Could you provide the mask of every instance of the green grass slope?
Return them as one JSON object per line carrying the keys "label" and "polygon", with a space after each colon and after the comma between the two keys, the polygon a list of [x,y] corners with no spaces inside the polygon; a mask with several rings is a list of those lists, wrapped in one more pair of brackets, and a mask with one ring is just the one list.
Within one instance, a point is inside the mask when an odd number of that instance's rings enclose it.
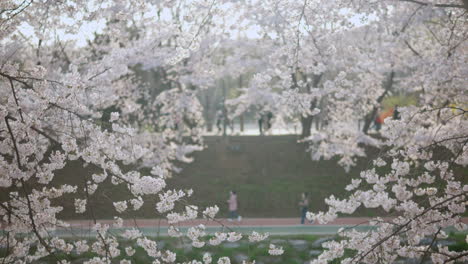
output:
{"label": "green grass slope", "polygon": [[[182,188],[190,188],[194,190],[193,200],[203,207],[214,203],[221,207],[221,213],[227,214],[227,206],[228,192],[232,189],[238,191],[239,208],[240,214],[247,217],[291,217],[300,215],[298,204],[301,192],[308,192],[310,196],[310,210],[326,210],[324,199],[333,193],[337,196],[343,196],[345,187],[352,177],[357,177],[360,171],[368,166],[368,159],[363,159],[347,174],[344,169],[337,165],[336,160],[326,161],[312,161],[305,144],[298,144],[296,136],[256,136],[216,137],[212,136],[205,139],[207,147],[204,151],[196,153],[194,162],[183,167],[182,173],[168,182],[171,186]],[[360,215],[372,215],[372,211],[358,213]],[[376,154],[371,152],[371,156]]]}
{"label": "green grass slope", "polygon": [[[298,204],[301,192],[308,192],[310,196],[310,211],[326,210],[324,199],[332,194],[340,198],[346,197],[345,186],[363,170],[369,168],[369,161],[376,157],[378,150],[368,149],[368,157],[358,160],[358,164],[347,173],[333,160],[312,161],[309,153],[305,151],[307,145],[297,143],[297,136],[234,136],[226,137],[212,136],[205,138],[206,149],[194,154],[195,162],[188,164],[179,164],[182,169],[181,173],[168,180],[168,188],[183,189],[194,189],[194,195],[188,201],[203,208],[216,204],[221,208],[219,217],[226,217],[228,193],[231,189],[238,191],[239,213],[244,217],[300,217]],[[108,178],[88,200],[88,211],[81,216],[74,213],[73,196],[68,196],[56,203],[64,208],[60,216],[69,219],[88,218],[108,219],[116,215],[112,202],[125,200],[130,197],[124,186],[113,186]],[[84,167],[79,162],[72,162],[54,178],[54,183],[58,185],[66,183],[79,185],[81,194],[83,194],[84,184],[95,170],[90,166]],[[145,203],[141,209],[136,212],[126,212],[121,216],[125,218],[159,218],[155,208],[158,196],[144,197]],[[382,216],[387,215],[381,210],[359,210],[352,216]],[[468,175],[466,168],[461,168],[457,175]],[[464,182],[468,182],[468,177],[462,177]]]}

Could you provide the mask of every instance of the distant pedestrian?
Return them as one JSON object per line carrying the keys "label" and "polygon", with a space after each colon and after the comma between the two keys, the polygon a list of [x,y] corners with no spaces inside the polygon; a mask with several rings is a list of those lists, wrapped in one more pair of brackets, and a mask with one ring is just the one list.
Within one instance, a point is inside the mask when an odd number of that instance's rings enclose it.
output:
{"label": "distant pedestrian", "polygon": [[227,200],[228,205],[229,209],[229,217],[228,221],[232,221],[236,219],[236,217],[238,221],[241,221],[242,217],[238,214],[237,209],[238,211],[238,204],[236,191],[232,190],[231,189],[229,200]]}
{"label": "distant pedestrian", "polygon": [[258,121],[258,123],[260,135],[263,135],[263,123],[264,121],[263,114],[260,114]]}
{"label": "distant pedestrian", "polygon": [[235,125],[234,122],[234,118],[230,119],[232,118],[227,118],[227,124],[229,127],[231,131],[232,136],[234,133],[235,126],[233,125]]}
{"label": "distant pedestrian", "polygon": [[218,110],[216,114],[216,124],[218,132],[219,133],[223,132],[222,131],[222,123],[224,119],[224,118],[222,110]]}
{"label": "distant pedestrian", "polygon": [[273,113],[270,111],[269,111],[266,116],[267,120],[266,125],[266,130],[270,130],[271,126],[272,128],[272,123]]}
{"label": "distant pedestrian", "polygon": [[393,112],[393,120],[399,120],[400,118],[400,112],[398,110],[399,106],[397,105],[396,104]]}
{"label": "distant pedestrian", "polygon": [[301,199],[299,203],[300,210],[301,214],[301,224],[304,224],[305,222],[306,214],[308,210],[309,202],[308,198],[308,194],[309,193],[305,192],[301,194]]}
{"label": "distant pedestrian", "polygon": [[382,127],[383,122],[384,122],[381,116],[382,115],[377,115],[377,117],[376,117],[374,122],[375,124],[376,131],[380,131],[380,130]]}

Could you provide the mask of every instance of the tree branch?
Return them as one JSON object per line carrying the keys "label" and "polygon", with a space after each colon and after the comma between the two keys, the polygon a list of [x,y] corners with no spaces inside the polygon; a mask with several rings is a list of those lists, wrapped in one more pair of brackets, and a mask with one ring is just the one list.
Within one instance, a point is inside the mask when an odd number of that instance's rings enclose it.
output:
{"label": "tree branch", "polygon": [[6,115],[5,120],[7,127],[9,133],[12,141],[13,143],[14,150],[16,155],[17,163],[19,169],[22,170],[22,166],[21,164],[19,151],[17,145],[13,132],[9,123],[9,116],[7,116]]}
{"label": "tree branch", "polygon": [[[443,8],[460,8],[467,9],[467,4],[468,6],[467,0],[462,0],[466,3],[464,5],[450,4],[435,4],[432,6]],[[418,4],[423,6],[427,6],[432,5],[432,4],[416,0],[398,0],[401,2],[408,2]]]}
{"label": "tree branch", "polygon": [[422,58],[422,57],[419,52],[416,51],[410,44],[407,40],[404,40],[404,42],[412,52],[420,58]]}
{"label": "tree branch", "polygon": [[378,242],[375,244],[367,251],[366,252],[356,256],[353,259],[353,261],[359,256],[360,256],[357,262],[353,262],[354,263],[359,263],[368,255],[372,252],[379,246],[389,239],[396,235],[413,221],[424,215],[431,210],[437,207],[455,199],[462,196],[465,196],[468,192],[462,192],[462,193],[455,195],[440,202],[426,209],[422,212],[410,219],[395,230],[394,232],[387,236],[383,238]]}

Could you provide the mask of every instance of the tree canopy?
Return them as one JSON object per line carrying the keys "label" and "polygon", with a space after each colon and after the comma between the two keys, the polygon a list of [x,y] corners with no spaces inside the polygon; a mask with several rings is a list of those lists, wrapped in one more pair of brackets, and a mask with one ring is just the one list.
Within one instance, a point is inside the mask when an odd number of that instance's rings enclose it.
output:
{"label": "tree canopy", "polygon": [[[468,159],[468,52],[467,1],[411,0],[362,1],[358,0],[223,0],[173,0],[135,1],[115,0],[89,1],[9,0],[0,2],[0,213],[3,231],[0,235],[0,244],[5,253],[0,256],[1,263],[30,263],[49,255],[58,263],[69,263],[61,253],[92,252],[98,255],[85,263],[114,263],[119,256],[132,255],[135,247],[141,247],[157,264],[180,261],[174,252],[160,250],[156,241],[144,236],[136,229],[127,229],[122,236],[137,243],[123,252],[118,248],[120,239],[94,217],[93,200],[104,180],[123,187],[131,198],[108,203],[116,210],[115,227],[121,226],[123,216],[141,208],[144,197],[155,196],[154,216],[169,219],[171,236],[187,236],[196,248],[240,239],[242,235],[234,232],[219,233],[208,239],[203,226],[196,226],[183,233],[175,227],[178,222],[203,217],[216,220],[217,206],[199,208],[191,198],[192,190],[173,190],[166,187],[167,178],[177,176],[179,162],[193,162],[189,154],[203,148],[203,107],[197,96],[221,79],[254,75],[243,82],[240,91],[225,104],[226,114],[233,118],[254,107],[263,113],[272,112],[278,122],[286,118],[296,118],[303,124],[302,141],[309,145],[312,160],[337,158],[345,169],[354,165],[357,157],[364,156],[366,144],[380,148],[382,153],[358,179],[350,179],[346,199],[328,198],[328,212],[310,212],[307,217],[323,224],[343,214],[351,214],[359,207],[382,208],[392,216],[391,220],[377,217],[372,223],[377,228],[365,233],[343,229],[339,234],[344,239],[325,243],[326,250],[313,263],[325,263],[337,259],[343,263],[391,263],[400,257],[431,259],[433,263],[468,262],[468,251],[451,251],[445,246],[419,245],[425,235],[437,239],[445,237],[444,227],[454,226],[461,231],[468,227],[460,220],[466,210],[468,191],[466,183]],[[70,226],[57,216],[62,209],[59,202],[64,195],[74,197],[76,214],[85,214],[94,221],[97,236],[92,240],[67,241],[49,232]],[[370,127],[384,99],[393,94],[416,96],[416,103],[396,108],[400,115],[386,118],[379,135],[371,135]],[[75,160],[94,172],[83,176],[81,185],[54,185],[57,172]],[[150,86],[142,76],[147,72],[156,75],[157,87]],[[248,237],[253,242],[262,241],[266,236],[255,232]],[[283,248],[271,244],[270,255],[282,254]],[[211,263],[211,256],[193,261],[188,263]],[[216,263],[231,263],[224,256]],[[353,252],[351,257],[343,257],[345,250]]]}

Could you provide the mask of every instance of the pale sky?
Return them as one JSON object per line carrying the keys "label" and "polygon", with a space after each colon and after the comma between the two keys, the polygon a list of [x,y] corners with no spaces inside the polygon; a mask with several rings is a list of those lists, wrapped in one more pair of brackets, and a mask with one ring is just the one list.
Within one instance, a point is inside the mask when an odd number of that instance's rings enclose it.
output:
{"label": "pale sky", "polygon": [[[58,30],[57,35],[59,39],[64,41],[71,40],[76,40],[76,44],[79,48],[87,45],[87,41],[93,39],[95,33],[102,33],[105,26],[105,20],[103,19],[99,21],[84,22],[77,34],[73,34],[67,33],[63,30]],[[33,31],[32,27],[25,23],[20,25],[20,32],[34,43],[37,43],[38,40]],[[242,37],[252,38],[253,39],[262,37],[259,35],[260,27],[253,25],[242,31]],[[350,20],[350,22],[357,26],[363,25],[361,19],[364,15],[355,15]],[[161,12],[161,20],[170,20],[171,15],[167,9]],[[154,17],[156,20],[157,16],[156,10],[150,10],[145,14],[145,18]],[[67,24],[73,24],[76,20],[65,17],[61,20]],[[233,37],[237,37],[239,32],[232,30],[228,30]],[[78,12],[75,16],[76,19],[81,19],[82,15]],[[229,24],[236,24],[236,21],[231,17],[232,22],[226,21]],[[369,20],[375,19],[375,17],[370,17]],[[348,11],[344,10],[345,14]]]}

